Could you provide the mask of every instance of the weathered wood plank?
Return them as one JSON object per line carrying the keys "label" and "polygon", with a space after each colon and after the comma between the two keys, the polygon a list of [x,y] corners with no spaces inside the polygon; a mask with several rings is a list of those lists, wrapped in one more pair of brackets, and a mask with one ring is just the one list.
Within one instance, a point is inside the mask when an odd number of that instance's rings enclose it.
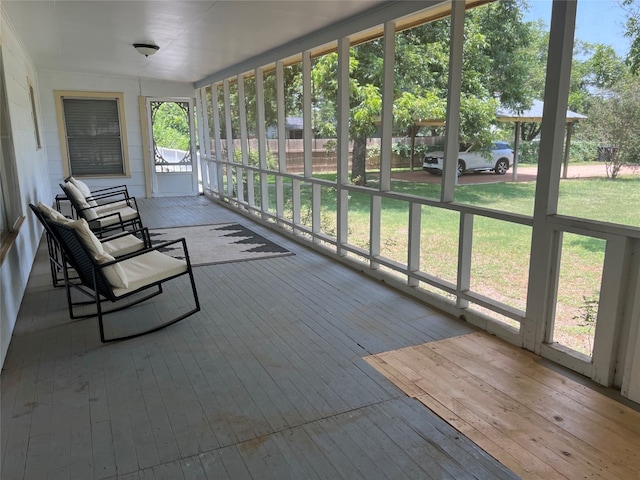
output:
{"label": "weathered wood plank", "polygon": [[[386,375],[408,394],[415,397],[510,468],[526,478],[559,478],[571,471],[571,476],[606,478],[633,478],[640,475],[640,454],[634,446],[640,444],[640,437],[631,429],[623,428],[616,420],[620,416],[633,420],[639,413],[615,402],[598,399],[601,395],[537,363],[534,355],[503,343],[483,333],[474,333],[368,357],[367,361]],[[596,403],[600,408],[592,410],[586,406]],[[603,413],[604,406],[609,406],[614,412]]]}

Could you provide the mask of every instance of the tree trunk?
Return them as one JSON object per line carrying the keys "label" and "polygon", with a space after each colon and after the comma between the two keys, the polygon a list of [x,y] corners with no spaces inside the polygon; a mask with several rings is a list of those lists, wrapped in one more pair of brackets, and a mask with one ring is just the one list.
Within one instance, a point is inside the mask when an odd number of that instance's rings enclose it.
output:
{"label": "tree trunk", "polygon": [[352,181],[355,185],[366,186],[366,136],[358,136],[354,141],[352,156]]}

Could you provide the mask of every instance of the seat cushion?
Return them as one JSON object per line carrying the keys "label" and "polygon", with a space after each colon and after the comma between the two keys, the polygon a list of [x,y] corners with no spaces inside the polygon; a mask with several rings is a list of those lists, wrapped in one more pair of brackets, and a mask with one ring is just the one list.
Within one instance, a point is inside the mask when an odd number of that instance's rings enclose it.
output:
{"label": "seat cushion", "polygon": [[105,252],[115,257],[119,257],[125,255],[135,252],[144,248],[144,241],[133,235],[126,235],[111,240],[107,237],[106,241],[101,242]]}
{"label": "seat cushion", "polygon": [[106,215],[108,213],[113,210],[124,208],[129,206],[126,200],[119,201],[102,205],[98,205],[95,209],[96,213],[100,216]]}
{"label": "seat cushion", "polygon": [[102,216],[109,215],[107,218],[102,219],[98,221],[100,227],[104,227],[114,225],[119,223],[120,219],[115,213],[120,213],[122,221],[132,220],[138,217],[138,213],[135,209],[128,207],[111,210],[102,214]]}
{"label": "seat cushion", "polygon": [[[110,285],[111,285],[113,289],[121,288],[125,289],[129,287],[129,281],[123,269],[120,264],[114,264],[101,269]],[[114,257],[107,253],[103,253],[95,256],[96,261],[100,264],[106,263],[115,260]]]}
{"label": "seat cushion", "polygon": [[124,260],[120,263],[128,280],[128,288],[114,288],[113,293],[118,297],[158,281],[183,273],[187,271],[187,265],[186,261],[175,258],[157,251],[152,251],[130,259]]}

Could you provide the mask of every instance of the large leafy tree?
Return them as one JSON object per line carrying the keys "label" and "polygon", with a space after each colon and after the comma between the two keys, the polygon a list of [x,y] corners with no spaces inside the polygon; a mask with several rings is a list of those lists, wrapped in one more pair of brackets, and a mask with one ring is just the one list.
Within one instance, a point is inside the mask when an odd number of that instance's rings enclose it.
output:
{"label": "large leafy tree", "polygon": [[626,25],[625,36],[631,39],[631,43],[629,51],[626,58],[626,62],[630,68],[632,74],[637,75],[640,73],[640,1],[636,0],[620,0],[620,4],[626,11]]}
{"label": "large leafy tree", "polygon": [[615,179],[624,165],[640,165],[640,137],[637,133],[637,127],[640,123],[640,83],[637,78],[630,76],[615,84],[606,95],[601,95],[593,98],[588,120],[583,127],[587,135],[591,138],[598,141],[601,145],[609,148],[605,155],[607,174],[609,178]]}
{"label": "large leafy tree", "polygon": [[[530,26],[522,21],[521,9],[524,4],[519,0],[502,0],[496,3],[470,11],[465,22],[465,38],[460,128],[460,140],[467,143],[487,144],[491,139],[491,127],[499,101],[496,96],[514,107],[529,108],[533,93],[527,86],[528,71],[535,62],[534,55],[526,48],[530,41]],[[397,131],[407,133],[417,120],[444,118],[448,74],[450,22],[448,18],[401,32],[396,36],[394,95],[394,125]],[[352,161],[352,180],[358,184],[366,184],[365,160],[366,156],[366,139],[377,132],[382,104],[381,95],[383,64],[382,41],[378,39],[350,49],[350,114],[349,134],[354,143]],[[322,57],[313,70],[316,99],[322,99],[316,106],[317,124],[323,128],[335,125],[335,103],[337,86],[335,80],[337,57],[333,54]]]}

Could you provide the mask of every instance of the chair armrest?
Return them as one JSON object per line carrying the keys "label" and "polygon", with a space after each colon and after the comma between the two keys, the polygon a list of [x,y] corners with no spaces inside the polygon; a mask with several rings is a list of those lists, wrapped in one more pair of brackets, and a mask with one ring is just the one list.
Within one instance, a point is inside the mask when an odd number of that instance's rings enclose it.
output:
{"label": "chair armrest", "polygon": [[113,261],[103,263],[99,264],[100,269],[107,266],[113,265],[122,261],[136,257],[142,255],[151,251],[158,251],[169,246],[174,244],[181,243],[183,248],[185,259],[189,268],[191,267],[190,260],[187,247],[185,238],[180,238],[178,239],[161,243],[149,248],[146,248],[117,258]]}
{"label": "chair armrest", "polygon": [[[121,202],[126,201],[128,206],[133,208],[137,210],[137,203],[135,197],[127,197],[122,199],[110,201],[102,203],[101,203],[97,206],[100,207]],[[89,200],[95,200],[95,198],[93,197],[86,197],[88,201]],[[108,196],[104,196],[106,197],[98,198],[99,200],[105,198],[109,197]],[[96,207],[92,207],[90,208],[94,208]],[[133,203],[133,207],[132,206]]]}
{"label": "chair armrest", "polygon": [[106,187],[101,189],[91,190],[92,196],[93,198],[94,194],[96,194],[100,195],[106,192],[120,193],[124,193],[128,199],[128,190],[126,185],[117,185],[119,186]]}
{"label": "chair armrest", "polygon": [[143,228],[131,230],[126,230],[120,233],[103,238],[99,239],[100,243],[108,242],[108,241],[130,235],[138,236],[139,233],[146,246],[149,239],[149,247],[150,245],[150,239],[149,232],[147,227],[143,227]]}

